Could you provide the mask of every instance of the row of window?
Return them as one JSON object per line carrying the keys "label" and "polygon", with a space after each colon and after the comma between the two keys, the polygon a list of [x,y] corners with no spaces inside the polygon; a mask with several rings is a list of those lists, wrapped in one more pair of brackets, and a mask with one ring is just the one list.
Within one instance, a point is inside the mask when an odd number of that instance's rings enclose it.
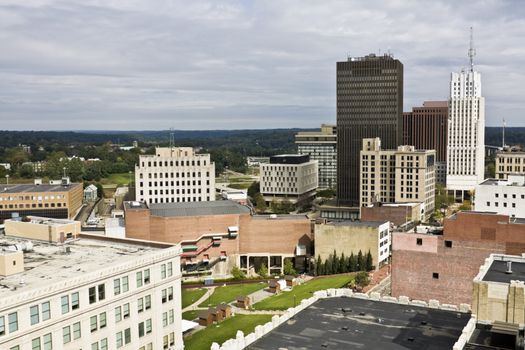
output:
{"label": "row of window", "polygon": [[[178,202],[191,202],[210,201],[210,196],[207,196],[205,200],[204,197],[193,197],[187,196],[189,197],[180,197],[172,198],[174,197],[158,198],[149,198],[148,201],[149,204],[154,203],[171,203]],[[139,201],[147,201],[142,197],[141,197],[140,196]],[[140,195],[143,196],[142,190],[140,194]]]}
{"label": "row of window", "polygon": [[20,209],[39,208],[52,208],[59,207],[57,208],[67,207],[66,203],[34,203],[30,204],[0,204],[0,209]]}
{"label": "row of window", "polygon": [[[154,187],[165,186],[167,187],[172,186],[201,186],[202,184],[201,180],[194,180],[192,181],[188,180],[187,182],[183,180],[184,181],[180,181],[176,180],[178,181],[165,181],[164,184],[161,180],[160,182],[154,181],[155,182],[149,181],[148,184],[149,187]],[[145,182],[141,181],[139,183],[139,187],[144,187]],[[210,180],[206,180],[206,185],[210,185]]]}
{"label": "row of window", "polygon": [[[176,161],[170,160],[172,161],[152,161],[144,162],[143,160],[141,163],[141,167],[145,167],[147,163],[147,167],[160,167],[187,166],[201,166],[201,161],[200,160],[194,161],[196,160],[174,160]],[[207,165],[207,160],[203,160],[202,165],[205,166]]]}
{"label": "row of window", "polygon": [[65,195],[60,195],[42,196],[38,196],[18,195],[20,196],[13,195],[15,196],[12,195],[8,196],[0,196],[0,202],[3,201],[36,201],[61,199],[65,199]]}

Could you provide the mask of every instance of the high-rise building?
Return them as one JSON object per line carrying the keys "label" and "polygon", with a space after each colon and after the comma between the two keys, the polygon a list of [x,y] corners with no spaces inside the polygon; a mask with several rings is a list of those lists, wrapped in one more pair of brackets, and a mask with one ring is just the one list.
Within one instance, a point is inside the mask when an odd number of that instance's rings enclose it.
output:
{"label": "high-rise building", "polygon": [[460,200],[470,197],[470,192],[474,190],[476,185],[484,180],[485,114],[485,101],[481,89],[481,73],[474,71],[473,58],[475,54],[472,44],[472,34],[471,37],[471,46],[469,51],[470,63],[470,68],[459,73],[451,73],[449,108],[447,168],[446,188]]}
{"label": "high-rise building", "polygon": [[331,188],[336,189],[337,173],[337,127],[333,125],[329,125],[323,124],[320,131],[314,132],[300,132],[295,135],[295,142],[297,145],[298,154],[305,154],[309,155],[311,160],[318,160],[319,188]]}
{"label": "high-rise building", "polygon": [[215,164],[211,162],[209,154],[196,154],[191,147],[166,147],[164,148],[155,148],[155,155],[143,155],[139,157],[139,163],[135,168],[136,200],[147,203],[163,203],[209,201],[215,200]]}
{"label": "high-rise building", "polygon": [[385,148],[394,149],[402,142],[403,79],[403,66],[401,62],[389,55],[378,56],[371,54],[365,57],[355,58],[350,58],[346,61],[337,62],[337,187],[338,204],[359,207],[359,169],[361,144],[363,138],[369,138],[380,137]]}
{"label": "high-rise building", "polygon": [[407,112],[403,113],[403,145],[412,145],[417,149],[436,150],[436,160],[435,164],[436,170],[436,182],[446,184],[447,139],[448,127],[448,101],[425,101],[422,107],[413,107],[411,112]]}

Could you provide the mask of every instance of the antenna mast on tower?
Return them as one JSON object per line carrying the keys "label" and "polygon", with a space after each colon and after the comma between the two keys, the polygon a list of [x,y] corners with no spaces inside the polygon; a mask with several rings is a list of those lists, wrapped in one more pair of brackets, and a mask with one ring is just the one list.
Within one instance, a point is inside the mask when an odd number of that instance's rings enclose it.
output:
{"label": "antenna mast on tower", "polygon": [[173,156],[174,146],[174,135],[173,128],[170,128],[170,138],[169,142],[170,152],[171,156]]}
{"label": "antenna mast on tower", "polygon": [[474,57],[476,54],[476,50],[474,49],[473,34],[473,27],[470,27],[470,45],[469,49],[468,54],[470,61],[470,69],[472,73],[474,70],[474,65],[473,61]]}
{"label": "antenna mast on tower", "polygon": [[505,148],[505,131],[506,123],[504,118],[503,120],[502,137],[502,146],[504,150]]}

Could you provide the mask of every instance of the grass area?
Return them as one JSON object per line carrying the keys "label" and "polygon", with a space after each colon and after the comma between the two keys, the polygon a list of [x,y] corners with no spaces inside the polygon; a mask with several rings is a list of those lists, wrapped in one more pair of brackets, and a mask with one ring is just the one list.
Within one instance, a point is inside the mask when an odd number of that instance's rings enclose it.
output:
{"label": "grass area", "polygon": [[251,185],[253,183],[249,182],[251,183],[231,183],[227,186],[234,189],[248,189]]}
{"label": "grass area", "polygon": [[297,306],[303,299],[306,299],[312,296],[313,292],[330,288],[338,288],[346,286],[351,281],[354,279],[354,275],[336,275],[338,276],[323,277],[319,277],[309,281],[301,285],[294,287],[292,291],[282,292],[279,294],[265,299],[253,305],[254,309],[261,310],[285,310],[291,307],[294,307],[294,295]]}
{"label": "grass area", "polygon": [[265,283],[245,283],[241,284],[222,286],[216,288],[210,298],[199,305],[201,307],[215,306],[223,302],[229,303],[235,300],[237,296],[242,295],[247,295],[264,288],[268,285]]}
{"label": "grass area", "polygon": [[[102,179],[100,181],[102,185],[109,185],[113,184],[118,186],[122,186],[127,185],[130,181],[130,174],[128,173],[114,173],[116,174],[111,174],[107,177]],[[135,174],[131,174],[131,178],[133,179]]]}
{"label": "grass area", "polygon": [[203,310],[191,310],[193,311],[188,311],[183,313],[181,318],[187,320],[192,321],[197,318],[198,314]]}
{"label": "grass area", "polygon": [[265,324],[271,320],[272,315],[237,315],[226,320],[216,325],[210,326],[184,339],[185,345],[185,350],[209,350],[213,342],[220,344],[231,338],[235,337],[238,330],[243,331],[245,335],[251,333],[257,325]]}
{"label": "grass area", "polygon": [[191,305],[197,301],[199,299],[206,293],[206,289],[204,288],[188,289],[190,288],[183,288],[181,292],[182,296],[181,295],[182,301],[182,309],[186,308],[186,307]]}
{"label": "grass area", "polygon": [[251,177],[247,176],[230,176],[229,179],[230,182],[252,182],[255,180]]}

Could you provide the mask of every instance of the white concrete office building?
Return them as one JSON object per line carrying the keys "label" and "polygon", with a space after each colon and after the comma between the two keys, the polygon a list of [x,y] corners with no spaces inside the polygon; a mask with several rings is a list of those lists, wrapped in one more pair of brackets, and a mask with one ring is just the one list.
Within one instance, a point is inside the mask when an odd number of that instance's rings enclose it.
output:
{"label": "white concrete office building", "polygon": [[135,168],[136,200],[141,202],[152,203],[191,202],[215,200],[215,164],[211,162],[209,154],[196,154],[191,147],[167,147],[165,148],[156,148],[154,155],[143,155],[139,157],[139,163]]}
{"label": "white concrete office building", "polygon": [[69,240],[61,244],[4,236],[0,241],[2,248],[0,254],[0,350],[45,350],[77,349],[94,350],[125,349],[142,350],[183,349],[181,324],[180,261],[180,246],[171,246],[158,243],[127,240],[117,240],[105,241],[98,238],[84,238]]}
{"label": "white concrete office building", "polygon": [[508,179],[488,179],[476,186],[474,205],[474,210],[486,212],[495,212],[499,214],[517,217],[518,218],[525,218],[525,175],[508,175]]}
{"label": "white concrete office building", "polygon": [[471,59],[470,69],[463,70],[459,73],[451,73],[450,90],[447,153],[447,171],[446,188],[460,200],[469,197],[469,192],[474,190],[476,186],[484,180],[485,124],[485,102],[481,88],[481,73],[474,71],[473,60],[474,52],[472,46],[469,52]]}

